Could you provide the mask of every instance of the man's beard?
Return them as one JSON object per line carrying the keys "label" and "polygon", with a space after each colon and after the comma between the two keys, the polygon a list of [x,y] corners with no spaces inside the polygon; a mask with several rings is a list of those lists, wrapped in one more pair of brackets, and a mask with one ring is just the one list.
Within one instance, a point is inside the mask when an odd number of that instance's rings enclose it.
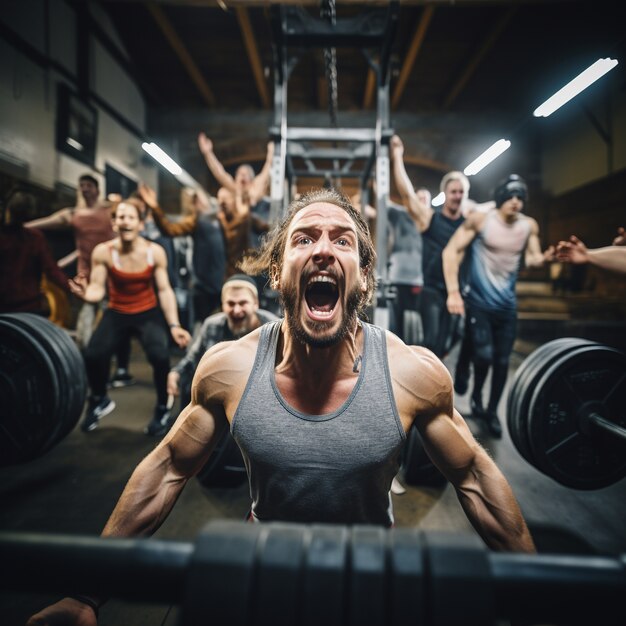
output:
{"label": "man's beard", "polygon": [[[295,339],[301,343],[316,348],[326,348],[337,344],[345,338],[354,328],[357,318],[357,314],[361,299],[361,293],[359,287],[355,286],[347,295],[343,316],[340,326],[333,334],[319,338],[311,334],[305,329],[300,320],[297,290],[295,286],[288,286],[281,289],[281,298],[289,330]],[[327,323],[320,321],[308,320],[313,332],[323,333],[327,328]]]}

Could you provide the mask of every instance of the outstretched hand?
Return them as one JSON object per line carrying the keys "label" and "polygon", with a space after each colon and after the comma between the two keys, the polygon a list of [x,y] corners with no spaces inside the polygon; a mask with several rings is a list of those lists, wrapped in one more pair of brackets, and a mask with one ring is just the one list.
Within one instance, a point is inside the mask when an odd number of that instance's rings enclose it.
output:
{"label": "outstretched hand", "polygon": [[626,229],[623,227],[619,227],[617,236],[613,239],[612,245],[614,245],[621,246],[626,245]]}
{"label": "outstretched hand", "polygon": [[198,136],[198,144],[201,154],[205,154],[213,151],[213,145],[212,141],[208,138],[204,132],[200,132]]}
{"label": "outstretched hand", "polygon": [[30,617],[26,623],[26,626],[97,626],[97,618],[93,609],[89,606],[73,598],[64,598],[58,602],[47,607]]}
{"label": "outstretched hand", "polygon": [[556,260],[556,253],[557,251],[555,246],[551,245],[543,252],[544,262],[552,262]]}
{"label": "outstretched hand", "polygon": [[75,276],[74,279],[68,279],[68,285],[72,293],[81,299],[85,299],[85,295],[89,282],[86,276],[82,273]]}
{"label": "outstretched hand", "polygon": [[573,234],[568,241],[561,241],[557,244],[556,253],[556,257],[558,261],[579,264],[587,263],[589,261],[588,250],[584,243],[575,236]]}
{"label": "outstretched hand", "polygon": [[143,182],[140,182],[138,186],[138,192],[140,196],[143,201],[149,208],[153,209],[158,206],[158,201],[156,192],[153,189]]}

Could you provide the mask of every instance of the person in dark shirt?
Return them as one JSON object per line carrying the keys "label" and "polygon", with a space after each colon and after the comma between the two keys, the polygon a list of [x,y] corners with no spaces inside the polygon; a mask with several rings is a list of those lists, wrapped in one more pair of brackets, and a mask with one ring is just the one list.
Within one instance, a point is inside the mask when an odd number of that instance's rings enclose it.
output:
{"label": "person in dark shirt", "polygon": [[35,198],[26,191],[16,188],[9,193],[3,205],[0,226],[0,313],[27,312],[47,316],[47,311],[44,305],[45,300],[41,288],[42,275],[69,295],[68,278],[56,263],[43,233],[36,229],[25,228],[23,224],[29,219],[35,205]]}
{"label": "person in dark shirt", "polygon": [[236,340],[268,322],[278,320],[277,316],[270,312],[259,308],[259,297],[256,282],[253,278],[243,274],[235,274],[225,282],[221,292],[222,311],[208,317],[204,321],[196,338],[188,347],[185,355],[170,371],[167,381],[168,394],[181,397],[181,407],[185,407],[191,401],[190,392],[193,375],[201,358],[208,349],[219,342]]}

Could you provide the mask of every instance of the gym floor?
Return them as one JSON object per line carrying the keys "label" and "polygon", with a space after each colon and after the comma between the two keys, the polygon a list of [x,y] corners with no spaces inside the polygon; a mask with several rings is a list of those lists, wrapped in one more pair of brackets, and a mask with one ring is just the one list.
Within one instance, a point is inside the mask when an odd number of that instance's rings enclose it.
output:
{"label": "gym floor", "polygon": [[[155,400],[150,369],[138,344],[133,344],[131,370],[137,381],[134,386],[110,391],[118,407],[92,432],[86,435],[78,427],[46,455],[24,464],[0,469],[0,531],[37,532],[96,536],[100,532],[134,467],[156,445],[156,440],[143,434],[143,428],[150,419]],[[493,457],[511,484],[541,552],[619,554],[626,553],[626,480],[596,491],[578,491],[561,486],[528,464],[515,449],[506,429],[501,440],[492,440],[480,426],[469,418],[468,423],[477,438]],[[193,541],[200,528],[210,519],[242,520],[249,507],[247,485],[233,489],[206,489],[193,479],[185,489],[172,513],[155,536],[162,539]],[[473,532],[451,488],[418,487],[409,485],[405,494],[393,496],[397,526],[452,532]],[[152,626],[176,624],[177,607],[133,603],[112,599],[101,608],[99,626]],[[0,591],[0,622],[6,626],[22,626],[30,615],[60,596]],[[531,348],[518,342],[510,365],[509,384],[516,369]],[[468,414],[469,398],[468,394],[456,399],[456,407],[464,415]],[[456,349],[445,362],[451,370],[456,358]],[[506,389],[499,414],[505,418]]]}

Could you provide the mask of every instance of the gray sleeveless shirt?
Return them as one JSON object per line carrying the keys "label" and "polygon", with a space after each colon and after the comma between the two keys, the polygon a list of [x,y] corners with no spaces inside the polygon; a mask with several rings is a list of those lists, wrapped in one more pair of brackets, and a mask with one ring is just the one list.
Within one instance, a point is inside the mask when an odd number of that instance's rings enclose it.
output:
{"label": "gray sleeveless shirt", "polygon": [[263,325],[253,367],[243,395],[232,421],[231,431],[242,452],[249,478],[253,517],[260,521],[289,521],[303,523],[371,524],[389,526],[393,524],[390,485],[399,468],[399,455],[406,438],[397,410],[391,386],[384,329],[362,322],[364,340],[360,374],[351,394],[338,410],[325,415],[307,415],[290,406],[281,395],[275,380],[275,364],[281,321]]}

